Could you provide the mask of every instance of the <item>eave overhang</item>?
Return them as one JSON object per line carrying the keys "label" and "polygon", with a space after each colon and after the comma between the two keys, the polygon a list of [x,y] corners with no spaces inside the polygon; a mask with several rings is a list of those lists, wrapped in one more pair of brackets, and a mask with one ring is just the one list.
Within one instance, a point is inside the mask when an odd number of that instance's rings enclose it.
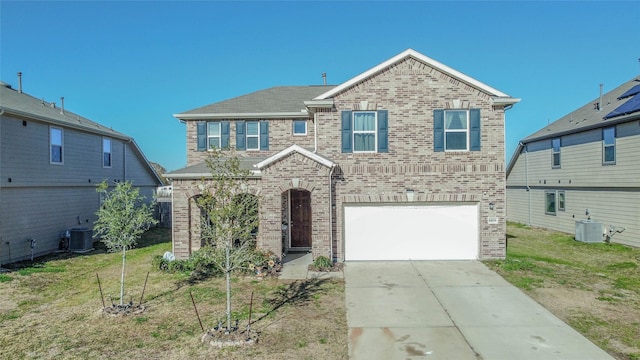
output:
{"label": "eave overhang", "polygon": [[174,114],[173,116],[178,119],[187,121],[190,120],[211,120],[234,119],[279,119],[288,118],[292,119],[304,117],[305,118],[309,116],[309,112],[305,109],[301,109],[301,112],[285,112],[263,113],[212,113],[190,114]]}
{"label": "eave overhang", "polygon": [[[192,180],[197,179],[209,179],[213,178],[212,174],[209,172],[205,173],[185,173],[173,174],[169,173],[167,174],[163,174],[164,177],[171,180],[182,179]],[[250,170],[251,174],[247,178],[261,178],[261,170]]]}

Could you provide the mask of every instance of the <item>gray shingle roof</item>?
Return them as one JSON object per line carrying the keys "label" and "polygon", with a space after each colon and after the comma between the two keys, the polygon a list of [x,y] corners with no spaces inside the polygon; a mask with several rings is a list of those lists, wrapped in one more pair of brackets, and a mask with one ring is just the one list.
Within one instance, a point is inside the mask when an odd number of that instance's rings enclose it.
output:
{"label": "gray shingle roof", "polygon": [[600,98],[598,97],[572,112],[564,116],[545,127],[523,139],[522,142],[527,143],[533,141],[562,135],[610,125],[631,119],[637,119],[640,115],[640,113],[636,113],[604,119],[604,117],[619,106],[631,99],[627,98],[618,100],[618,97],[636,85],[640,84],[640,77],[637,76],[611,91],[603,94],[599,111],[595,105],[600,102]]}
{"label": "gray shingle roof", "polygon": [[[173,179],[180,178],[184,178],[195,179],[205,177],[203,178],[211,177],[211,170],[205,161],[203,161],[194,165],[179,169],[163,175],[166,177]],[[241,170],[257,171],[258,169],[253,166],[268,157],[265,156],[263,157],[239,157]]]}
{"label": "gray shingle roof", "polygon": [[269,88],[194,109],[175,115],[178,117],[183,114],[195,115],[198,114],[230,114],[253,113],[263,113],[300,112],[305,108],[304,101],[310,100],[334,87],[333,85],[321,85],[317,86],[281,86]]}
{"label": "gray shingle roof", "polygon": [[46,122],[83,130],[126,140],[131,137],[71,112],[65,109],[63,114],[61,107],[52,103],[34,97],[11,88],[8,84],[0,81],[0,108],[11,113]]}

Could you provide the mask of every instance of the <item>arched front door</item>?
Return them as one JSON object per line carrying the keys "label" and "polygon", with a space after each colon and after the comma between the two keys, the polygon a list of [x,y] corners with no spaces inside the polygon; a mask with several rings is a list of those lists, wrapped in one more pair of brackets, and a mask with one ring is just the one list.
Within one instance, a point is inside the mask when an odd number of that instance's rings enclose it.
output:
{"label": "arched front door", "polygon": [[311,201],[310,192],[303,190],[296,190],[292,189],[290,192],[290,219],[289,223],[290,227],[290,248],[311,248],[312,244],[311,234],[312,224]]}

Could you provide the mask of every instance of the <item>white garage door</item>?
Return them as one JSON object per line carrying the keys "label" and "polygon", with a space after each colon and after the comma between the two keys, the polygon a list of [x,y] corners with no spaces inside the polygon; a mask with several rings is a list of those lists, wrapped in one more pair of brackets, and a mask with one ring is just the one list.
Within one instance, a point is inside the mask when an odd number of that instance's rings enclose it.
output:
{"label": "white garage door", "polygon": [[413,206],[386,205],[382,206],[345,206],[345,260],[446,260],[477,259],[479,239],[478,222],[478,208],[476,204],[470,205],[435,205]]}

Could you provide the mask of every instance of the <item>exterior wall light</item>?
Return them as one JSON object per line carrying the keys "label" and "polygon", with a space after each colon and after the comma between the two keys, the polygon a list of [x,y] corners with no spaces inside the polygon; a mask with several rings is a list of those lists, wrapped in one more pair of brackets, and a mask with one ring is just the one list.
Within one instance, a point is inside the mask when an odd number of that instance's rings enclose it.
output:
{"label": "exterior wall light", "polygon": [[490,210],[494,210],[495,206],[496,205],[492,202],[489,203],[489,208]]}

